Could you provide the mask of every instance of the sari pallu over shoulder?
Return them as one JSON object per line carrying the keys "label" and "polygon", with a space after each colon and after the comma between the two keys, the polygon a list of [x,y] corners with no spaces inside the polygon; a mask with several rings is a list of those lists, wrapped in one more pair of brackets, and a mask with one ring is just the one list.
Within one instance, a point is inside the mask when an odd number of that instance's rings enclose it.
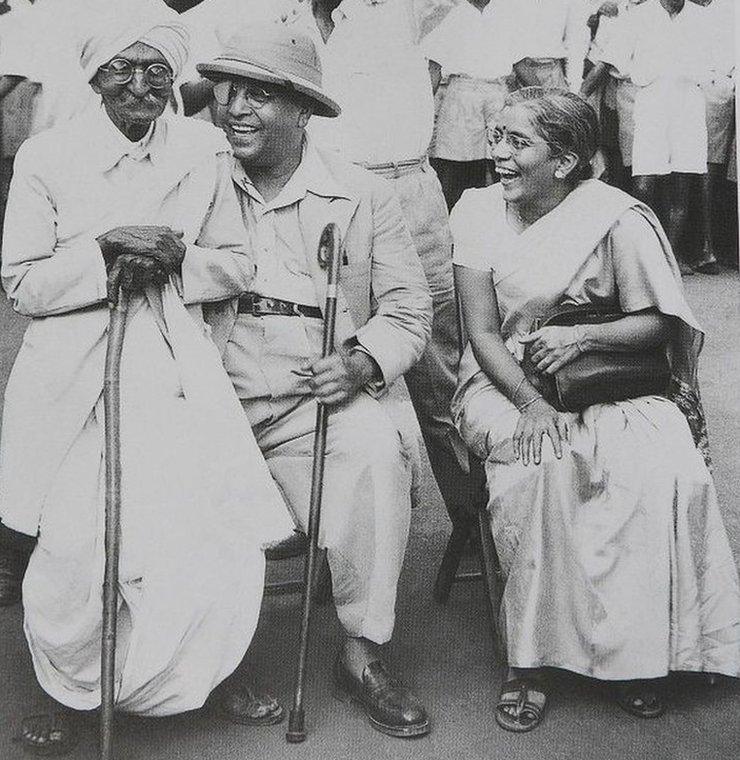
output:
{"label": "sari pallu over shoulder", "polygon": [[[673,318],[674,332],[668,346],[672,377],[670,396],[687,418],[696,442],[706,459],[708,455],[706,428],[698,390],[697,365],[704,335],[685,299],[678,266],[665,233],[653,211],[629,195],[598,180],[588,180],[581,183],[554,209],[521,233],[500,236],[506,242],[491,252],[492,281],[495,287],[501,321],[501,333],[507,347],[519,362],[523,358],[523,349],[519,339],[530,332],[535,319],[561,305],[587,304],[593,302],[593,283],[589,281],[591,265],[600,245],[622,217],[631,212],[643,218],[655,235],[662,258],[643,269],[649,279],[649,300],[640,309],[651,308]],[[460,364],[458,388],[458,398],[473,386],[482,373],[468,344]],[[507,225],[505,202],[499,189],[493,196],[492,225]],[[617,289],[609,305],[620,307]],[[614,258],[620,255],[618,248],[612,251]]]}

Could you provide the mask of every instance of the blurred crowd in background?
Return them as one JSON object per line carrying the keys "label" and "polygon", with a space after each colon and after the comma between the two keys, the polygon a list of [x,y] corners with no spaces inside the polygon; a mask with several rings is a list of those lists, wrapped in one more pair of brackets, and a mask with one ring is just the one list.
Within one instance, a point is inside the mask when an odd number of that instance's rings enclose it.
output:
{"label": "blurred crowd in background", "polygon": [[[364,109],[373,109],[374,136],[364,124],[361,150],[354,144],[350,123],[342,127],[341,141],[349,159],[369,163],[400,160],[426,152],[440,180],[450,210],[465,189],[496,182],[491,156],[491,134],[507,93],[528,85],[565,87],[586,97],[601,117],[602,139],[593,174],[632,193],[655,209],[667,230],[684,274],[718,272],[721,264],[737,267],[734,0],[341,0],[168,0],[168,4],[189,19],[192,39],[191,59],[171,108],[209,117],[195,64],[213,54],[236,24],[259,21],[301,25],[309,16],[313,33],[315,6],[351,19],[354,5],[389,5],[385,25],[360,30],[323,57],[325,84],[357,119]],[[78,65],[89,5],[107,0],[3,0],[0,5],[0,218],[7,194],[15,152],[26,137],[80,112],[95,97]],[[380,65],[362,49],[372,43],[376,52],[403,24],[409,27],[407,51],[391,43]],[[316,135],[337,145],[337,134],[323,134],[317,125]],[[367,67],[383,65],[382,76],[373,77]],[[394,160],[389,132],[399,155]]]}

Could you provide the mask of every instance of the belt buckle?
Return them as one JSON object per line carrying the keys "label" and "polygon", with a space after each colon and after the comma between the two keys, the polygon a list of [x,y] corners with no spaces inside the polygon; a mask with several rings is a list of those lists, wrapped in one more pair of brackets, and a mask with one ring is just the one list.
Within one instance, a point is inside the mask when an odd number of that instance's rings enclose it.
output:
{"label": "belt buckle", "polygon": [[263,308],[264,299],[257,297],[252,297],[250,300],[250,313],[254,316],[264,316],[267,312],[265,308]]}

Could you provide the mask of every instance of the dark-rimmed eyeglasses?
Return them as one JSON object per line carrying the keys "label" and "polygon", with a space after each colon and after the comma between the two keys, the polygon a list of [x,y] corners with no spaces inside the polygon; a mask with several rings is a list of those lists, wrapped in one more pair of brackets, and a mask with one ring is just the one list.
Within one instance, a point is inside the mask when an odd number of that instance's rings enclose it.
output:
{"label": "dark-rimmed eyeglasses", "polygon": [[222,106],[229,106],[240,91],[243,93],[243,97],[247,104],[253,109],[258,110],[275,97],[276,93],[270,91],[256,84],[249,82],[237,82],[230,80],[223,80],[216,83],[213,88],[213,94],[217,103]]}
{"label": "dark-rimmed eyeglasses", "polygon": [[509,132],[504,128],[496,127],[488,131],[488,140],[492,146],[497,146],[503,141],[511,148],[513,152],[518,153],[527,148],[533,147],[538,144],[546,144],[544,140],[538,140],[534,141],[518,134]]}
{"label": "dark-rimmed eyeglasses", "polygon": [[146,83],[154,89],[161,89],[170,85],[173,78],[173,72],[167,64],[157,62],[144,66],[137,66],[123,58],[116,58],[98,69],[108,75],[113,82],[119,85],[124,85],[131,81],[136,71],[141,72]]}

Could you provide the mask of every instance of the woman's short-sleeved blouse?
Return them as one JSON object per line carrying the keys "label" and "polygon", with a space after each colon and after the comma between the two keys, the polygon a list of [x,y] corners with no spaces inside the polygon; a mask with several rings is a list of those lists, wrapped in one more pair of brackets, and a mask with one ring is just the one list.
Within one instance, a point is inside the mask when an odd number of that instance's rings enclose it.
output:
{"label": "woman's short-sleeved blouse", "polygon": [[450,218],[450,226],[453,238],[453,263],[465,267],[482,271],[494,270],[495,250],[508,247],[504,238],[510,236],[515,239],[517,234],[506,221],[506,209],[499,185],[492,185],[485,188],[467,189],[452,210]]}
{"label": "woman's short-sleeved blouse", "polygon": [[[548,292],[552,281],[547,273],[549,266],[530,270],[528,278],[507,278],[496,286],[499,308],[502,318],[512,305],[518,306],[529,299],[543,313],[565,295],[575,302],[611,303],[628,313],[661,306],[661,302],[683,299],[656,231],[638,206],[625,210],[596,244],[589,258],[573,273],[566,292]],[[453,264],[493,274],[495,283],[497,270],[510,270],[511,258],[520,254],[522,244],[532,242],[527,232],[519,233],[512,228],[506,217],[506,209],[499,184],[487,188],[466,190],[453,209],[450,220],[453,242]],[[556,236],[565,247],[569,244],[568,230],[556,230]],[[696,327],[693,316],[687,322]]]}

